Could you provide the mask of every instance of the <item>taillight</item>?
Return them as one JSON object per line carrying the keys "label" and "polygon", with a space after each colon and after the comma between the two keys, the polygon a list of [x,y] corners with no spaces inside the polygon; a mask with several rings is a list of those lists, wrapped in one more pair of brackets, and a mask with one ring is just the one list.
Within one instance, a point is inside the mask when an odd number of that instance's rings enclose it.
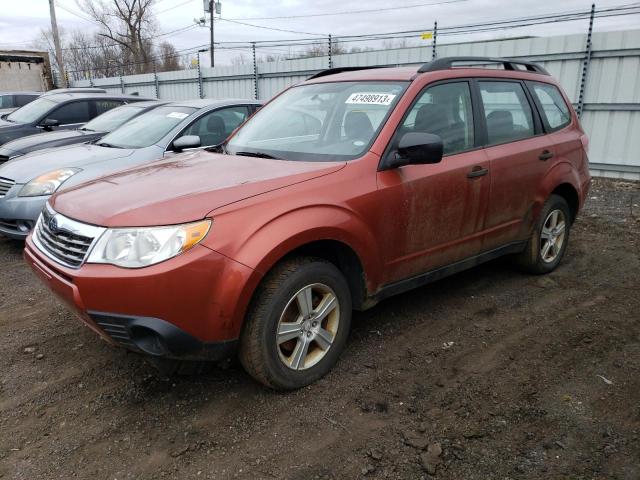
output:
{"label": "taillight", "polygon": [[588,154],[589,148],[589,139],[586,134],[582,134],[584,135],[581,135],[580,139],[583,146],[584,151]]}

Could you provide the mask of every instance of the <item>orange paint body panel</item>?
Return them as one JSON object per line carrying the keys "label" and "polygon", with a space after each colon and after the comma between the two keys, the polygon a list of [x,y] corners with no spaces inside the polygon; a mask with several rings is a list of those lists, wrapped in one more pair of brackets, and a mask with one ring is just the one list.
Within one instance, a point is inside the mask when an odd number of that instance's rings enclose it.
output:
{"label": "orange paint body panel", "polygon": [[[526,241],[544,202],[557,187],[571,188],[577,197],[577,208],[582,208],[589,184],[584,134],[572,109],[570,123],[560,130],[498,145],[478,145],[467,151],[445,156],[440,163],[410,165],[378,171],[394,134],[421,92],[434,82],[459,80],[473,85],[477,78],[556,83],[551,77],[524,71],[506,71],[470,68],[450,69],[417,75],[414,67],[357,71],[326,76],[306,82],[401,81],[409,83],[368,149],[357,159],[346,161],[289,161],[199,152],[99,179],[53,196],[49,204],[58,213],[79,222],[112,228],[179,224],[209,218],[213,223],[205,240],[187,252],[153,266],[137,269],[86,263],[77,269],[63,266],[41,253],[30,237],[26,244],[25,258],[49,288],[80,312],[85,323],[109,340],[109,336],[94,321],[92,312],[106,312],[119,316],[161,319],[202,342],[223,342],[239,338],[247,308],[261,280],[278,261],[295,250],[315,242],[336,242],[353,252],[361,267],[366,298],[373,298],[386,287],[500,247]],[[475,176],[468,173],[487,169],[486,175]],[[546,161],[539,158],[545,151],[553,155]],[[474,111],[474,121],[481,121]]]}

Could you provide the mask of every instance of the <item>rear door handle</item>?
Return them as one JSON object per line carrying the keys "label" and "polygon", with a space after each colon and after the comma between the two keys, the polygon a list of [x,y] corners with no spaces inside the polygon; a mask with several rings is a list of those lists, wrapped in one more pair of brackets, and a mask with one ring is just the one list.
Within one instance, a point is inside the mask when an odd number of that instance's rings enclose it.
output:
{"label": "rear door handle", "polygon": [[548,150],[544,150],[539,156],[539,160],[545,161],[552,158],[554,155],[552,152]]}
{"label": "rear door handle", "polygon": [[480,166],[475,166],[471,171],[467,173],[467,178],[472,179],[474,178],[481,177],[488,174],[489,170]]}

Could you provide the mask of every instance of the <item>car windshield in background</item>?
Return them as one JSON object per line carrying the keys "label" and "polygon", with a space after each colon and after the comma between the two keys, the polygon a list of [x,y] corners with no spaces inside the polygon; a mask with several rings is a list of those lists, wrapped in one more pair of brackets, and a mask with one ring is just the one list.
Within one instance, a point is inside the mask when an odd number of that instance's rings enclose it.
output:
{"label": "car windshield in background", "polygon": [[13,107],[13,102],[12,95],[0,95],[0,108],[9,108]]}
{"label": "car windshield in background", "polygon": [[166,135],[177,125],[190,115],[194,113],[197,109],[191,107],[173,106],[165,106],[154,109],[133,119],[124,126],[115,130],[101,139],[98,144],[121,148],[143,148],[148,147],[158,142]]}
{"label": "car windshield in background", "polygon": [[38,98],[11,113],[6,119],[10,121],[20,123],[30,123],[41,120],[51,109],[57,105],[57,103],[45,98]]}
{"label": "car windshield in background", "polygon": [[127,106],[117,107],[100,115],[83,126],[82,130],[101,132],[111,132],[141,112],[141,108],[136,106],[131,106]]}
{"label": "car windshield in background", "polygon": [[290,160],[313,161],[337,161],[358,158],[369,148],[383,124],[407,86],[409,82],[337,82],[306,85],[292,88],[261,109],[226,145],[226,150],[231,154],[252,155]]}

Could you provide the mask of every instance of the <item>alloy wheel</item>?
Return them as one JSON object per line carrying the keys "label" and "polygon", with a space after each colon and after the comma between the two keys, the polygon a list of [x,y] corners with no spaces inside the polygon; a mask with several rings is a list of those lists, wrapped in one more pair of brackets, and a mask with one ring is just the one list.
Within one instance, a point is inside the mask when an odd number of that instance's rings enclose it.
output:
{"label": "alloy wheel", "polygon": [[276,334],[276,342],[280,360],[289,368],[296,370],[305,370],[317,364],[328,352],[332,346],[339,328],[340,316],[340,308],[339,301],[334,291],[326,285],[319,283],[315,283],[302,288],[289,300],[279,319]]}
{"label": "alloy wheel", "polygon": [[540,238],[540,252],[542,260],[547,263],[551,263],[555,261],[562,250],[563,245],[565,241],[566,231],[566,218],[564,212],[558,208],[550,212],[544,222]]}

